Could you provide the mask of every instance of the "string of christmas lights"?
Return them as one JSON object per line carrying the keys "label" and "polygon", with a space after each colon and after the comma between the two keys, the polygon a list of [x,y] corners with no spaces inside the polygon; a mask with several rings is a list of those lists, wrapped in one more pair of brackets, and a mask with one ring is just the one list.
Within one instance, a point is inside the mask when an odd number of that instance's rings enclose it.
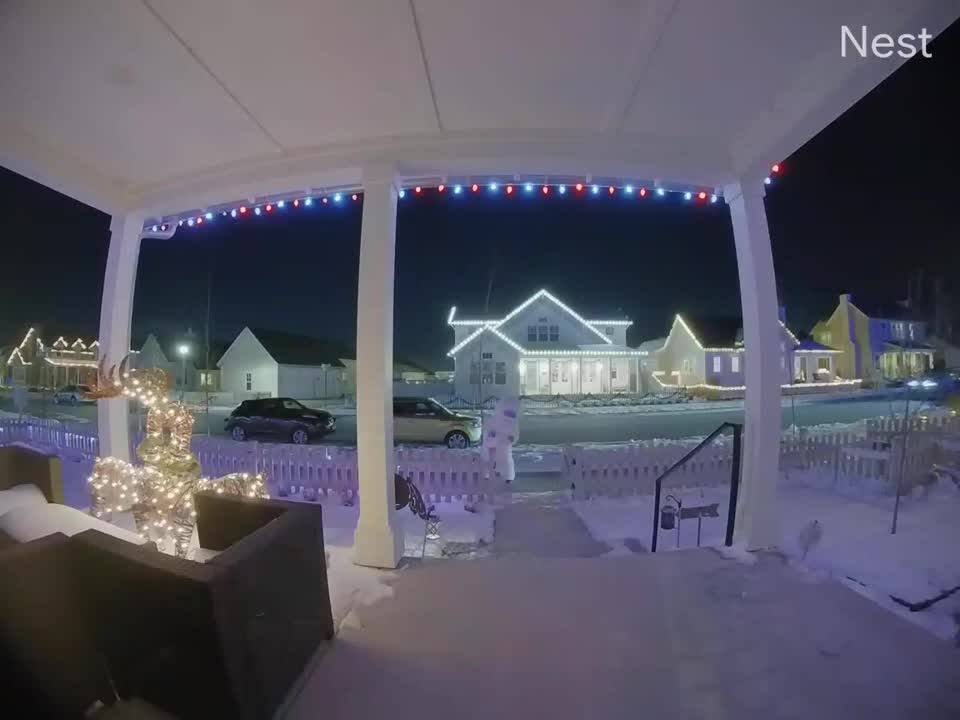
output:
{"label": "string of christmas lights", "polygon": [[[558,183],[550,182],[503,182],[498,179],[485,182],[469,182],[450,184],[441,182],[435,185],[417,184],[401,187],[398,194],[401,200],[430,194],[457,197],[467,197],[479,195],[527,196],[544,198],[553,196],[588,197],[622,197],[642,199],[658,199],[673,195],[694,204],[716,204],[722,197],[714,192],[705,190],[684,190],[668,189],[660,186],[603,184],[592,182]],[[153,233],[166,232],[175,223],[180,227],[201,227],[214,221],[217,217],[231,219],[244,219],[269,215],[280,212],[329,205],[339,206],[362,199],[362,189],[331,192],[315,196],[307,195],[228,207],[144,226]],[[782,172],[782,165],[776,162],[763,182],[768,186]]]}

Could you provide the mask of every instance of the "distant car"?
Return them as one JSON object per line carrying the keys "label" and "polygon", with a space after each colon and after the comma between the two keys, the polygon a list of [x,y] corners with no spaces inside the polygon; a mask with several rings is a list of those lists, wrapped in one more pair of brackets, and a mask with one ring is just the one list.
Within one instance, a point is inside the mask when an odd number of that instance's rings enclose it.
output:
{"label": "distant car", "polygon": [[93,402],[92,394],[93,390],[91,386],[87,385],[66,385],[57,390],[53,395],[53,399],[56,404],[70,404],[75,405],[84,402]]}
{"label": "distant car", "polygon": [[307,444],[312,438],[321,437],[335,431],[336,419],[327,411],[308,408],[296,400],[289,398],[264,398],[243,401],[225,421],[225,429],[235,441],[243,441],[250,437],[264,435],[279,437],[296,444]]}
{"label": "distant car", "polygon": [[913,389],[929,392],[935,392],[948,393],[956,390],[960,376],[956,370],[935,370],[927,373],[919,377],[913,378],[906,382],[907,386]]}
{"label": "distant car", "polygon": [[394,401],[394,439],[403,442],[442,443],[451,448],[465,448],[480,441],[482,432],[479,418],[451,411],[432,398],[416,397],[396,397]]}

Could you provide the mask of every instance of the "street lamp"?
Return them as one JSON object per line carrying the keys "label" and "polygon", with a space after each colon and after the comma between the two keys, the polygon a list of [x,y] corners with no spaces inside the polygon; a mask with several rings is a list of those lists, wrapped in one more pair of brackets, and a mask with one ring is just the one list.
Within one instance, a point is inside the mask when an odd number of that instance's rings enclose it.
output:
{"label": "street lamp", "polygon": [[190,346],[184,343],[177,346],[177,353],[181,356],[182,368],[182,380],[180,398],[181,402],[183,401],[185,388],[187,383],[186,368],[186,359],[190,352]]}

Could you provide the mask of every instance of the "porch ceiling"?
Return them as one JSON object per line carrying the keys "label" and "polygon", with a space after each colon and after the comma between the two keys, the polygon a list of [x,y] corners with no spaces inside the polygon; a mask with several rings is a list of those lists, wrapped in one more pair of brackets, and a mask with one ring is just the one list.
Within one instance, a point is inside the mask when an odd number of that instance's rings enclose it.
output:
{"label": "porch ceiling", "polygon": [[793,151],[893,71],[903,60],[840,58],[840,26],[844,23],[893,34],[927,29],[934,36],[960,14],[960,0],[813,0],[806,3],[673,0],[622,0],[598,4],[579,1],[451,3],[446,0],[375,1],[222,0],[188,3],[165,0],[76,2],[8,0],[0,8],[0,164],[106,210],[144,207],[166,212],[195,199],[211,204],[256,194],[359,181],[359,168],[374,155],[394,160],[409,177],[430,173],[594,174],[720,186],[743,172],[758,171]]}

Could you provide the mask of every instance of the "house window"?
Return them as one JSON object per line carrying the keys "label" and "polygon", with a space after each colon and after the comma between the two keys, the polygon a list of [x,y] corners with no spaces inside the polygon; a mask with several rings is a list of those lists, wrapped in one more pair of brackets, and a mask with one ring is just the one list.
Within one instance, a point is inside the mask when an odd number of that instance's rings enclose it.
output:
{"label": "house window", "polygon": [[829,371],[830,369],[830,357],[818,357],[818,370],[822,370]]}
{"label": "house window", "polygon": [[615,362],[611,361],[610,364],[610,376],[611,380],[617,379],[617,366]]}
{"label": "house window", "polygon": [[496,362],[495,365],[495,381],[494,381],[496,385],[506,385],[506,362]]}
{"label": "house window", "polygon": [[480,380],[480,362],[476,360],[472,360],[470,364],[470,370],[469,381],[470,385],[475,385],[479,384]]}
{"label": "house window", "polygon": [[712,361],[713,369],[713,373],[720,373],[722,368],[722,360],[720,356],[714,356]]}
{"label": "house window", "polygon": [[693,372],[693,364],[690,358],[684,358],[682,364],[683,372],[688,374]]}
{"label": "house window", "polygon": [[252,391],[252,373],[245,373],[245,387],[246,391]]}
{"label": "house window", "polygon": [[559,342],[559,327],[555,325],[551,325],[549,328],[549,342]]}
{"label": "house window", "polygon": [[199,371],[199,383],[201,387],[209,387],[213,385],[213,373],[204,371]]}
{"label": "house window", "polygon": [[548,325],[538,325],[538,342],[547,342],[549,337],[548,332]]}
{"label": "house window", "polygon": [[494,379],[493,374],[494,366],[493,353],[482,353],[481,380],[482,384],[492,384]]}
{"label": "house window", "polygon": [[829,346],[832,345],[832,332],[823,332],[822,335],[822,343]]}
{"label": "house window", "polygon": [[739,355],[731,355],[731,371],[734,373],[740,373],[740,359]]}
{"label": "house window", "polygon": [[604,331],[607,336],[613,336],[614,332],[613,328],[608,326],[604,328]]}
{"label": "house window", "polygon": [[908,326],[908,334],[910,339],[913,340],[915,337],[915,327],[913,323],[909,323]]}
{"label": "house window", "polygon": [[533,325],[528,326],[528,331],[527,338],[529,342],[537,342],[537,326]]}

